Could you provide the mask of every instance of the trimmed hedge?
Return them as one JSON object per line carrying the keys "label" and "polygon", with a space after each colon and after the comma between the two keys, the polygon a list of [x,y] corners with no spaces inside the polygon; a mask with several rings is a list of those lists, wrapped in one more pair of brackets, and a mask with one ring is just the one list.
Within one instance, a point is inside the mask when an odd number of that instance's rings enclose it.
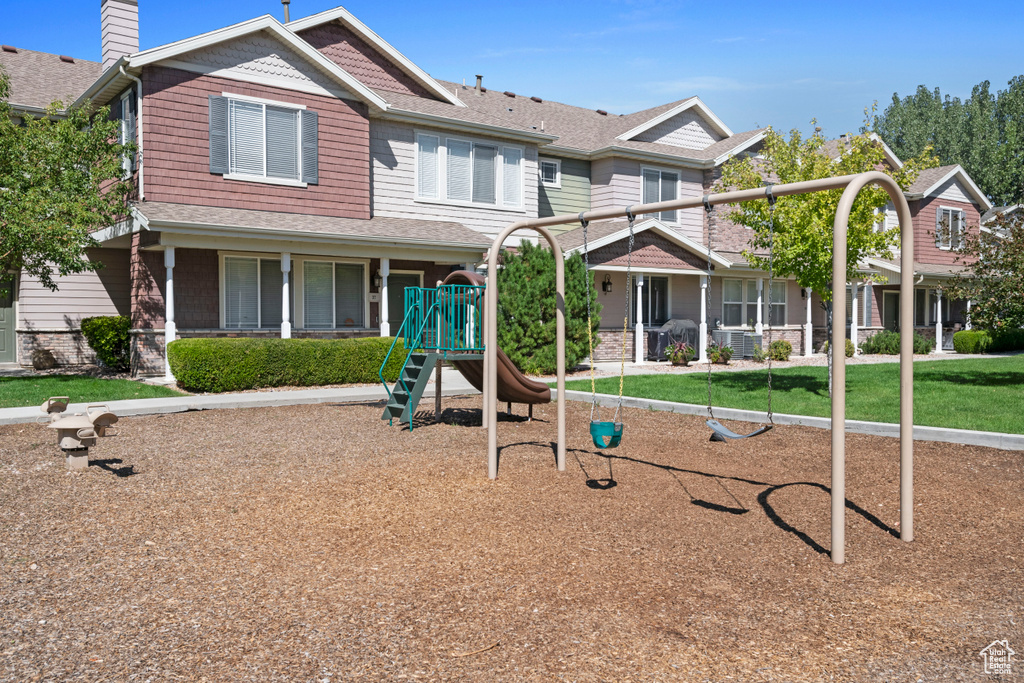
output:
{"label": "trimmed hedge", "polygon": [[[900,333],[890,330],[882,330],[868,338],[860,345],[860,350],[864,354],[900,355]],[[914,331],[912,345],[914,354],[928,354],[934,349],[934,343],[916,331]]]}
{"label": "trimmed hedge", "polygon": [[792,352],[792,344],[786,340],[777,340],[770,343],[768,349],[768,356],[775,361],[788,361]]}
{"label": "trimmed hedge", "polygon": [[[181,339],[173,342],[167,347],[171,370],[181,388],[195,392],[224,392],[283,386],[314,386],[355,383],[376,383],[380,381],[378,372],[394,339],[373,337],[335,340],[313,339],[215,338]],[[396,380],[406,356],[403,343],[399,340],[384,372],[385,379],[390,382]]]}
{"label": "trimmed hedge", "polygon": [[129,369],[130,363],[130,319],[126,316],[97,316],[85,318],[81,320],[80,328],[89,345],[95,352],[99,361],[105,366],[116,371],[125,371]]}
{"label": "trimmed hedge", "polygon": [[991,351],[998,352],[1007,351],[1024,350],[1024,329],[1002,329],[988,332],[992,338]]}
{"label": "trimmed hedge", "polygon": [[953,338],[954,349],[957,353],[966,354],[981,354],[987,352],[990,348],[992,344],[992,339],[988,332],[981,330],[965,330],[954,333]]}

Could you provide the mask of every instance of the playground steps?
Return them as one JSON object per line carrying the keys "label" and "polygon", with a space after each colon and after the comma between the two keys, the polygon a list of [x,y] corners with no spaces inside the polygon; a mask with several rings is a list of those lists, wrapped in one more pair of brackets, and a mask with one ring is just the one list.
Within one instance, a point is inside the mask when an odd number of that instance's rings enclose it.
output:
{"label": "playground steps", "polygon": [[391,421],[397,418],[400,423],[409,423],[423,394],[440,354],[436,353],[413,352],[408,357],[400,375],[400,379],[395,383],[381,419]]}

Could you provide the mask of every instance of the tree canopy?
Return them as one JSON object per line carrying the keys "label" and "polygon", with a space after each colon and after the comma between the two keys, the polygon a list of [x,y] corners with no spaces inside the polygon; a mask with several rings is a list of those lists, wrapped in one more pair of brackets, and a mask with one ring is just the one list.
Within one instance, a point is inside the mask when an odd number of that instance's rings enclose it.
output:
{"label": "tree canopy", "polygon": [[[779,197],[774,210],[774,229],[769,231],[769,202],[762,200],[734,204],[728,218],[735,223],[753,229],[753,238],[743,255],[757,268],[767,271],[769,267],[768,251],[770,238],[772,243],[772,273],[778,277],[794,276],[799,286],[813,289],[826,303],[831,301],[833,223],[842,190]],[[812,137],[804,138],[798,130],[792,130],[788,140],[773,129],[768,129],[760,157],[736,157],[724,164],[721,181],[725,189],[750,189],[761,187],[767,178],[774,183],[789,183],[880,170],[888,174],[905,190],[914,181],[922,169],[936,166],[938,161],[926,153],[906,160],[901,169],[887,167],[883,146],[866,134],[844,137],[837,145],[828,143],[817,128]],[[858,264],[866,258],[886,256],[899,242],[899,230],[878,231],[876,225],[890,198],[884,189],[871,185],[862,190],[855,201],[849,222],[847,245],[848,280],[857,277]]]}
{"label": "tree canopy", "polygon": [[1024,327],[1024,209],[998,215],[983,231],[965,231],[962,244],[957,250],[957,261],[970,266],[969,272],[956,276],[947,288],[948,294],[957,299],[971,300],[970,318],[973,326],[994,331]]}
{"label": "tree canopy", "polygon": [[[521,371],[536,374],[554,373],[556,366],[556,327],[555,264],[552,250],[524,240],[516,253],[504,251],[501,256],[501,267],[498,272],[499,288],[497,341],[499,346]],[[580,253],[575,253],[565,262],[566,367],[571,368],[587,357],[587,295],[591,297],[591,313],[593,341],[595,348],[599,342],[597,335],[602,307],[597,298],[592,273],[587,273]]]}
{"label": "tree canopy", "polygon": [[966,100],[941,94],[939,87],[930,90],[924,85],[919,86],[914,94],[903,97],[894,92],[890,105],[873,122],[872,127],[901,158],[921,155],[930,145],[942,165],[960,164],[985,193],[998,205],[1024,202],[1024,74],[1010,79],[1007,89],[992,93],[989,80],[974,86],[971,95]]}
{"label": "tree canopy", "polygon": [[35,118],[27,116],[16,122],[8,100],[10,90],[7,76],[0,70],[0,272],[24,270],[52,290],[57,289],[56,277],[98,269],[101,264],[87,260],[85,250],[98,245],[89,233],[113,224],[126,215],[126,200],[132,189],[131,179],[125,178],[122,157],[134,151],[134,144],[121,145],[118,140],[120,121],[109,119],[109,110],[105,107],[94,109],[88,104],[66,110],[60,102],[51,103],[47,115]]}

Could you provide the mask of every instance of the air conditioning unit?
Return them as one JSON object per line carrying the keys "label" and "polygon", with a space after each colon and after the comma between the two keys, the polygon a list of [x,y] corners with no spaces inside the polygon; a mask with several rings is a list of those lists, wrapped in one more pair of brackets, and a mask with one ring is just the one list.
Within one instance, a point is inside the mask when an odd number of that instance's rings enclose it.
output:
{"label": "air conditioning unit", "polygon": [[728,346],[733,349],[734,356],[746,358],[753,358],[755,348],[762,346],[763,336],[752,332],[748,332],[740,330],[714,330],[711,332],[712,340],[715,344]]}

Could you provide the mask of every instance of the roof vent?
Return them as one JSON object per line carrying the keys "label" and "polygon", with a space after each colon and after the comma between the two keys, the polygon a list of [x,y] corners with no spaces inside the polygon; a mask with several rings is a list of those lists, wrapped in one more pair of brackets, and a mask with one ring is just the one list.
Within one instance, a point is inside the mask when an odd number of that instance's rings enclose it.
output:
{"label": "roof vent", "polygon": [[507,109],[508,112],[513,112],[513,108],[510,107],[508,108]]}
{"label": "roof vent", "polygon": [[508,91],[504,91],[504,95],[508,97],[515,98],[516,96],[517,95],[513,92]]}
{"label": "roof vent", "polygon": [[74,59],[72,57],[65,55],[60,55],[59,59],[63,62],[68,63],[74,63]]}
{"label": "roof vent", "polygon": [[6,45],[2,45],[2,50],[5,52],[13,53],[17,53],[18,51],[14,46]]}
{"label": "roof vent", "polygon": [[608,114],[608,112],[604,110],[599,109],[595,111],[597,112],[597,113],[603,116],[607,116]]}
{"label": "roof vent", "polygon": [[531,100],[538,103],[542,103],[544,101],[540,98],[535,96],[530,97]]}

